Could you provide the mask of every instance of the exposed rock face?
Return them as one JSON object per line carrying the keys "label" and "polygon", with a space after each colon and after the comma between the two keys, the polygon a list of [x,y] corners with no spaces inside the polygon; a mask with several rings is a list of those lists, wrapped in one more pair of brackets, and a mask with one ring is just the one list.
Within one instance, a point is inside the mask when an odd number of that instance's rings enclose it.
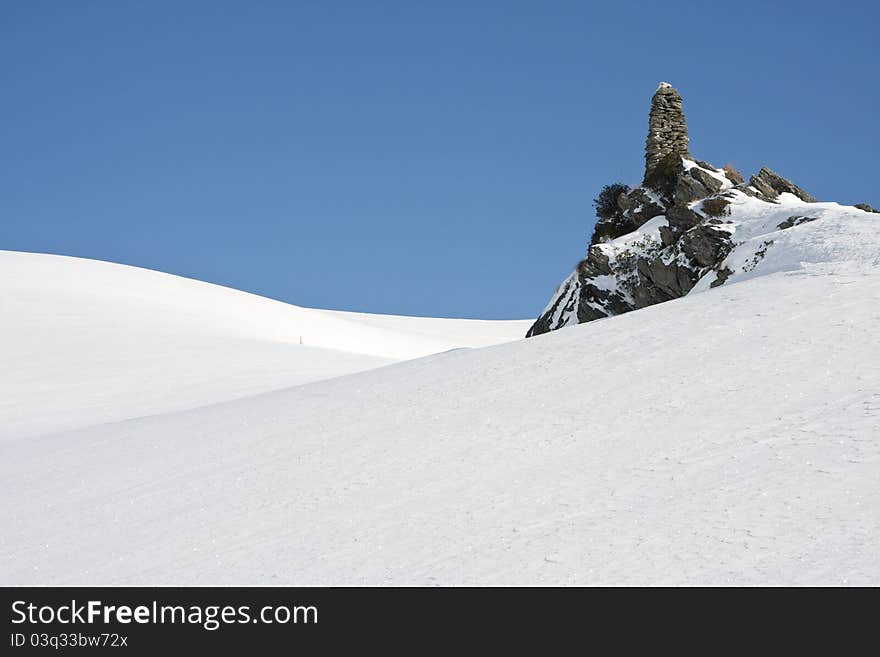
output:
{"label": "exposed rock face", "polygon": [[649,129],[646,145],[645,161],[646,163],[644,179],[646,183],[651,180],[660,165],[671,158],[685,158],[690,159],[688,130],[683,110],[682,98],[678,91],[666,82],[661,82],[653,97],[649,117]]}
{"label": "exposed rock face", "polygon": [[632,232],[654,217],[663,214],[665,210],[664,206],[652,195],[641,187],[622,194],[617,198],[617,211],[612,214],[597,221],[590,244],[594,244],[616,238]]}
{"label": "exposed rock face", "polygon": [[[619,194],[611,211],[606,206],[597,224],[586,256],[557,290],[550,302],[528,332],[529,337],[567,326],[620,314],[684,296],[705,276],[709,275],[707,288],[722,285],[734,272],[725,261],[735,246],[733,238],[736,229],[729,212],[730,199],[757,199],[769,203],[778,203],[779,194],[787,192],[808,203],[816,202],[813,197],[789,180],[764,167],[746,183],[735,170],[719,169],[705,162],[693,160],[689,153],[688,135],[679,92],[662,82],[652,100],[645,156],[645,181],[642,186]],[[778,229],[792,228],[813,218],[799,215],[790,217],[778,225]],[[754,253],[755,264],[762,259],[772,241]]]}
{"label": "exposed rock face", "polygon": [[748,186],[753,192],[757,192],[755,195],[771,202],[775,201],[780,193],[787,192],[792,194],[806,202],[816,202],[817,200],[811,195],[787,179],[777,174],[766,167],[762,167],[758,174],[752,176],[749,181]]}
{"label": "exposed rock face", "polygon": [[860,203],[853,206],[866,212],[875,213],[880,213],[880,210],[877,209],[866,203]]}

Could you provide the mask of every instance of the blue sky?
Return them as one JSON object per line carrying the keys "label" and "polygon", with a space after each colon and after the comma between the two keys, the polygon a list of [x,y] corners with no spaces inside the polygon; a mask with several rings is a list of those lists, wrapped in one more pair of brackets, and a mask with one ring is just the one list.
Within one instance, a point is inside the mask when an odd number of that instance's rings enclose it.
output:
{"label": "blue sky", "polygon": [[594,220],[591,201],[603,183],[640,181],[650,98],[658,82],[666,79],[682,91],[695,157],[753,172],[765,163],[823,200],[880,205],[875,154],[880,153],[877,6],[874,2],[487,2],[251,1],[175,2],[6,0],[0,7],[0,145],[0,248],[90,257],[142,266],[236,287],[301,305],[400,314],[495,318],[534,317],[584,251]]}

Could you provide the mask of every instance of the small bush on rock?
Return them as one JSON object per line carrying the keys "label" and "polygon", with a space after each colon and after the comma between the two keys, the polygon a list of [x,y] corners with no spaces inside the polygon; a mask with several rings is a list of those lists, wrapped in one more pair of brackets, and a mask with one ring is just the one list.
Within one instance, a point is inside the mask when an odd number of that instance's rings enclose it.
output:
{"label": "small bush on rock", "polygon": [[684,169],[681,156],[671,153],[658,162],[652,170],[646,176],[644,182],[644,186],[655,191],[668,199],[672,198],[679,175],[684,171]]}
{"label": "small bush on rock", "polygon": [[705,215],[711,217],[719,217],[729,215],[730,211],[729,207],[730,203],[728,199],[720,197],[706,199],[702,204],[702,210]]}
{"label": "small bush on rock", "polygon": [[736,184],[742,184],[745,182],[743,176],[731,163],[727,163],[723,168],[727,178]]}
{"label": "small bush on rock", "polygon": [[621,211],[617,203],[619,196],[630,191],[630,187],[624,183],[615,182],[604,186],[597,197],[593,201],[596,211],[597,216],[602,219],[608,219]]}

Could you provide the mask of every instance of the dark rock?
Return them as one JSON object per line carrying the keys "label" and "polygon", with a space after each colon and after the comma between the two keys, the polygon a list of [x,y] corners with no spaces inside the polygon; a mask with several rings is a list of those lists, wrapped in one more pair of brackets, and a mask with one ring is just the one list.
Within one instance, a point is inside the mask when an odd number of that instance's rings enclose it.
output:
{"label": "dark rock", "polygon": [[714,191],[705,185],[698,179],[688,174],[683,174],[678,176],[674,189],[673,196],[673,201],[676,206],[685,206],[694,201],[710,196]]}
{"label": "dark rock", "polygon": [[642,259],[638,260],[638,273],[645,281],[649,281],[670,299],[678,298],[687,294],[697,282],[698,277],[693,271],[674,262],[666,263],[658,256],[650,260]]}
{"label": "dark rock", "polygon": [[612,274],[607,255],[605,255],[601,249],[592,245],[588,251],[587,257],[578,264],[577,269],[582,278],[592,277]]}
{"label": "dark rock", "polygon": [[[591,283],[586,281],[582,283],[580,294],[580,303],[578,307],[578,311],[579,321],[589,321],[580,319],[582,311],[586,313],[597,313],[602,317],[621,314],[634,310],[633,306],[617,293],[598,288]],[[595,308],[595,304],[601,306],[606,311],[601,311]]]}
{"label": "dark rock", "polygon": [[607,314],[591,306],[581,302],[578,306],[577,311],[578,322],[583,323],[608,317]]}
{"label": "dark rock", "polygon": [[547,333],[560,327],[551,325],[551,321],[557,314],[561,305],[565,306],[564,312],[568,313],[576,311],[580,318],[580,309],[575,307],[579,302],[579,297],[572,294],[572,288],[578,284],[577,280],[571,277],[562,284],[561,289],[557,289],[557,295],[555,303],[550,307],[535,321],[526,334],[526,338]]}
{"label": "dark rock", "polygon": [[866,203],[860,203],[853,206],[855,207],[869,213],[880,213],[880,210],[877,209]]}
{"label": "dark rock", "polygon": [[815,221],[818,217],[810,217],[794,215],[777,225],[777,229],[787,229],[801,224],[810,222]]}
{"label": "dark rock", "polygon": [[668,226],[661,226],[659,230],[661,242],[664,246],[671,246],[676,241],[677,237],[676,231],[672,227]]}
{"label": "dark rock", "polygon": [[726,267],[721,269],[716,272],[716,280],[710,284],[710,288],[714,288],[723,285],[726,281],[733,273],[733,271]]}
{"label": "dark rock", "polygon": [[686,207],[676,205],[667,209],[666,216],[667,220],[674,233],[679,234],[690,229],[700,223],[702,219],[700,215]]}
{"label": "dark rock", "polygon": [[659,287],[649,278],[642,273],[638,273],[638,280],[633,290],[633,297],[636,309],[639,309],[671,300],[675,297]]}
{"label": "dark rock", "polygon": [[725,258],[732,248],[731,235],[726,231],[720,230],[708,225],[700,225],[688,231],[681,237],[680,246],[681,250],[689,259],[700,267],[713,267]]}
{"label": "dark rock", "polygon": [[595,225],[594,232],[590,244],[592,245],[611,240],[634,231],[637,227],[632,217],[620,214],[606,219],[599,219]]}
{"label": "dark rock", "polygon": [[766,167],[762,167],[758,174],[751,177],[747,185],[757,191],[759,198],[770,201],[775,201],[781,193],[787,192],[793,194],[805,202],[816,202],[815,198],[789,180],[777,174]]}
{"label": "dark rock", "polygon": [[639,227],[654,217],[664,214],[665,208],[654,201],[644,189],[640,188],[636,188],[627,194],[621,195],[619,202],[620,207],[625,214],[631,217],[635,226]]}
{"label": "dark rock", "polygon": [[599,219],[596,224],[590,245],[593,245],[613,239],[632,232],[652,218],[661,215],[665,212],[665,208],[654,201],[648,193],[643,188],[638,188],[620,194],[616,202],[617,207],[614,213]]}
{"label": "dark rock", "polygon": [[702,169],[694,167],[687,172],[690,176],[698,181],[712,194],[718,193],[722,187],[722,182]]}

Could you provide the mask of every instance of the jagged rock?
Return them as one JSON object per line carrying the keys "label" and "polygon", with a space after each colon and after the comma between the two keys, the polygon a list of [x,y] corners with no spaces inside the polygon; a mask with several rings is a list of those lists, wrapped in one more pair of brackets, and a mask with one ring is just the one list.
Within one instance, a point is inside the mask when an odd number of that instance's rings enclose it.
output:
{"label": "jagged rock", "polygon": [[705,169],[711,168],[710,165],[699,164],[701,168],[696,167],[692,168],[688,171],[688,175],[700,182],[709,192],[710,194],[714,194],[720,192],[722,188],[722,182],[715,177],[709,174]]}
{"label": "jagged rock", "polygon": [[610,275],[613,273],[610,266],[608,256],[599,248],[592,246],[588,251],[587,257],[578,264],[578,270],[585,276],[593,276]]}
{"label": "jagged rock", "polygon": [[716,279],[710,284],[710,288],[714,288],[723,285],[726,281],[734,272],[730,269],[725,267],[716,271]]}
{"label": "jagged rock", "polygon": [[748,187],[757,191],[756,195],[764,200],[773,202],[777,199],[780,193],[788,192],[794,195],[806,202],[816,202],[815,198],[789,180],[777,174],[766,167],[762,167],[758,174],[752,176],[749,181]]}
{"label": "jagged rock", "polygon": [[675,243],[677,237],[677,233],[672,227],[668,226],[660,226],[659,231],[661,242],[664,247],[668,247]]}
{"label": "jagged rock", "polygon": [[866,212],[875,213],[880,213],[880,210],[877,209],[866,203],[860,203],[853,206]]}
{"label": "jagged rock", "polygon": [[675,298],[666,291],[657,286],[652,280],[639,272],[637,272],[638,276],[637,283],[634,287],[633,293],[633,297],[636,309],[645,308],[649,306],[665,302]]}
{"label": "jagged rock", "polygon": [[794,215],[779,224],[777,228],[782,230],[794,227],[795,226],[817,220],[817,217],[810,217]]}
{"label": "jagged rock", "polygon": [[661,82],[652,99],[649,121],[649,131],[646,143],[646,165],[644,178],[646,185],[652,178],[658,165],[670,156],[681,158],[690,158],[688,129],[683,111],[681,94],[666,82]]}
{"label": "jagged rock", "polygon": [[674,205],[683,206],[721,191],[723,185],[722,181],[709,173],[706,169],[715,169],[709,165],[703,163],[687,170],[682,166],[675,176],[671,200]]}
{"label": "jagged rock", "polygon": [[656,202],[647,191],[641,188],[620,194],[616,202],[618,211],[597,221],[591,241],[593,245],[613,239],[632,232],[652,218],[665,213],[665,208]]}
{"label": "jagged rock", "polygon": [[683,296],[692,289],[698,279],[693,271],[674,262],[666,263],[659,256],[650,260],[641,258],[638,262],[638,274],[643,278],[643,282],[648,281],[658,288],[658,291],[664,293],[669,300]]}
{"label": "jagged rock", "polygon": [[551,303],[532,325],[526,334],[527,338],[546,333],[562,327],[558,324],[553,323],[562,317],[569,317],[573,312],[580,322],[589,320],[581,320],[580,302],[579,293],[580,283],[576,270],[559,287]]}
{"label": "jagged rock", "polygon": [[675,205],[667,209],[666,217],[670,227],[675,234],[680,234],[692,228],[701,222],[702,218],[698,213],[685,206]]}
{"label": "jagged rock", "polygon": [[688,174],[678,175],[673,194],[673,203],[677,206],[685,207],[692,202],[706,197],[714,192],[700,181],[696,178]]}
{"label": "jagged rock", "polygon": [[720,230],[711,225],[700,225],[686,232],[682,237],[680,243],[680,249],[689,259],[700,267],[711,267],[722,261],[730,251],[732,247],[730,235],[727,231]]}
{"label": "jagged rock", "polygon": [[658,203],[642,188],[637,188],[626,194],[622,194],[617,202],[624,213],[632,217],[633,222],[636,227],[639,227],[654,217],[664,214],[665,208]]}

